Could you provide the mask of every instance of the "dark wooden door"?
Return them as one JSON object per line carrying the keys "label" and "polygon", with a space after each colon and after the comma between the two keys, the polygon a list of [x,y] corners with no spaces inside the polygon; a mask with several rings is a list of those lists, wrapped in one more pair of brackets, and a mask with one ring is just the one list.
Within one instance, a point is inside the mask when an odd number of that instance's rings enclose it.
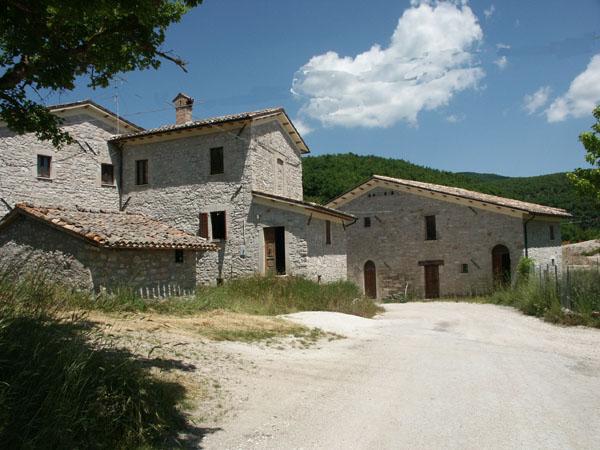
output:
{"label": "dark wooden door", "polygon": [[276,274],[276,236],[274,228],[264,228],[265,252],[265,271],[268,275],[269,273]]}
{"label": "dark wooden door", "polygon": [[424,265],[425,277],[425,298],[439,298],[439,265]]}
{"label": "dark wooden door", "polygon": [[511,276],[511,268],[510,253],[507,247],[503,245],[496,245],[492,251],[492,264],[494,284],[497,287],[510,284]]}
{"label": "dark wooden door", "polygon": [[373,261],[367,261],[364,266],[364,283],[365,295],[370,298],[376,298],[377,296],[376,268]]}

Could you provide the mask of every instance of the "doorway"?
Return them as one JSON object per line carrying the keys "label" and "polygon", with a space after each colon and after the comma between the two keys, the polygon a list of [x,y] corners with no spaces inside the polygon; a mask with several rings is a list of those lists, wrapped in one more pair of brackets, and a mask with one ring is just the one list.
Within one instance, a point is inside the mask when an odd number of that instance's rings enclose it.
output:
{"label": "doorway", "polygon": [[267,274],[286,275],[285,247],[285,231],[284,227],[268,227],[264,229],[265,253],[265,273]]}
{"label": "doorway", "polygon": [[511,262],[509,249],[503,245],[496,245],[492,250],[492,264],[494,285],[497,287],[509,285],[511,281]]}
{"label": "doorway", "polygon": [[439,298],[440,294],[439,273],[439,264],[424,264],[425,288],[425,297],[429,299],[434,298]]}
{"label": "doorway", "polygon": [[364,283],[365,295],[370,298],[376,298],[377,296],[376,266],[373,261],[370,260],[365,263],[364,268]]}

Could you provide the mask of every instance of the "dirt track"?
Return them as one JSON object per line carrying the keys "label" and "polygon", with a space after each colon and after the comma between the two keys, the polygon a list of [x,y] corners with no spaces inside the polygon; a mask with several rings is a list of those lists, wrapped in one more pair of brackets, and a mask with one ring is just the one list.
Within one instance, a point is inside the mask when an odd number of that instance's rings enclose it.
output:
{"label": "dirt track", "polygon": [[274,347],[229,343],[214,344],[214,350],[221,355],[232,355],[245,370],[228,373],[226,365],[220,368],[229,412],[208,426],[207,434],[197,443],[204,448],[478,448],[597,448],[600,437],[600,330],[558,327],[521,314],[511,309],[488,305],[443,303],[413,303],[387,306],[388,311],[375,321],[331,313],[301,313],[292,316],[295,321],[346,335],[348,339],[320,342],[319,348],[282,350]]}

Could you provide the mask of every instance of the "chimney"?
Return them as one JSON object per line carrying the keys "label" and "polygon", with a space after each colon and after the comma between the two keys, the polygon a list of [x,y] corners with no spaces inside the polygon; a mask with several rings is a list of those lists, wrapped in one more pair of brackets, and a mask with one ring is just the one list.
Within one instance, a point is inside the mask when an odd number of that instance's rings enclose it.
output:
{"label": "chimney", "polygon": [[175,107],[176,113],[176,124],[182,124],[193,121],[192,115],[194,99],[180,92],[172,101]]}

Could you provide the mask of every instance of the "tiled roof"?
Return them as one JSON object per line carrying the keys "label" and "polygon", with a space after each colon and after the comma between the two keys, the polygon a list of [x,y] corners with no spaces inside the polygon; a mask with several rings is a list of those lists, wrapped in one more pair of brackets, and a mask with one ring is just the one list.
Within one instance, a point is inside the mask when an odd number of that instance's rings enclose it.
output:
{"label": "tiled roof", "polygon": [[[378,175],[374,175],[370,180],[362,184],[363,185],[373,181],[378,181],[390,183],[411,188],[415,188],[459,198],[507,208],[532,214],[562,217],[571,217],[570,213],[563,209],[546,206],[512,199],[491,195],[459,188],[416,181],[401,179]],[[329,205],[337,206],[338,201],[346,195],[347,193],[329,202]]]}
{"label": "tiled roof", "polygon": [[222,124],[281,115],[285,118],[284,124],[286,129],[297,145],[301,148],[303,153],[308,153],[309,150],[306,144],[292,123],[282,107],[270,108],[254,111],[228,115],[213,117],[181,124],[170,124],[159,127],[117,136],[111,139],[112,142],[121,142],[134,139],[167,133],[198,128],[217,126]]}
{"label": "tiled roof", "polygon": [[169,124],[159,127],[126,134],[118,136],[112,139],[114,141],[120,141],[132,138],[167,132],[220,124],[221,123],[238,121],[259,118],[280,113],[284,110],[281,108],[271,108],[249,112],[245,112],[236,114],[220,116],[179,124]]}
{"label": "tiled roof", "polygon": [[78,107],[84,107],[91,106],[103,112],[106,116],[110,116],[119,121],[125,123],[135,129],[139,131],[145,130],[144,128],[130,121],[97,103],[89,99],[82,100],[73,102],[58,104],[48,106],[49,111],[58,111]]}
{"label": "tiled roof", "polygon": [[24,203],[19,203],[0,223],[0,227],[5,223],[9,222],[19,213],[47,223],[52,226],[86,240],[101,247],[125,249],[181,249],[204,250],[217,250],[216,246],[205,239],[178,229],[143,215],[121,212],[113,212],[98,210],[70,209],[54,207],[38,207]]}
{"label": "tiled roof", "polygon": [[331,208],[311,202],[302,201],[281,196],[266,193],[258,191],[252,191],[253,197],[263,198],[264,199],[269,200],[275,203],[285,204],[302,208],[308,211],[316,212],[345,220],[354,220],[355,218],[353,215]]}

